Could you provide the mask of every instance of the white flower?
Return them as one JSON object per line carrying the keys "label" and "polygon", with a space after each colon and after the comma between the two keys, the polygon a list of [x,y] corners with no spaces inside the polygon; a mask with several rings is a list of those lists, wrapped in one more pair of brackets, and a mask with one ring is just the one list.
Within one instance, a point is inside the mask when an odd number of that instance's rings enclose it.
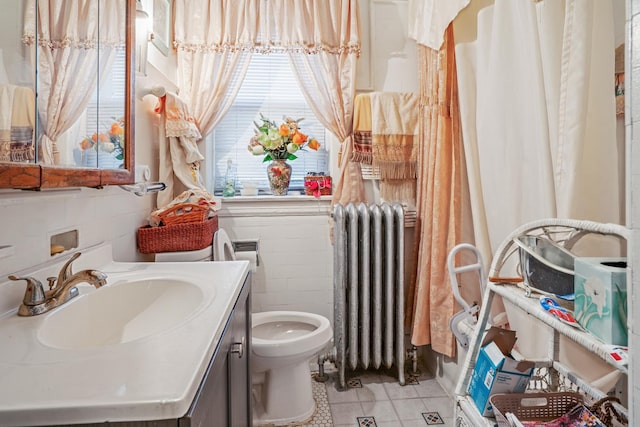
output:
{"label": "white flower", "polygon": [[299,145],[295,143],[289,143],[286,148],[287,148],[287,152],[291,153],[292,154],[299,150]]}
{"label": "white flower", "polygon": [[109,142],[103,142],[99,143],[99,150],[102,151],[109,153],[113,152],[115,150],[115,146],[113,143]]}
{"label": "white flower", "polygon": [[256,145],[252,147],[251,148],[252,154],[257,155],[261,155],[265,153],[264,147],[261,145]]}

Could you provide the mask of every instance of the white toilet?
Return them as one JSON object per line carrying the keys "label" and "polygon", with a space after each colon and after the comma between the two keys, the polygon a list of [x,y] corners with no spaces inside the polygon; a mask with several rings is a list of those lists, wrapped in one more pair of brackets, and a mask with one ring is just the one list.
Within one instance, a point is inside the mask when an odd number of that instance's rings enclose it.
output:
{"label": "white toilet", "polygon": [[[272,311],[252,314],[252,367],[254,406],[254,424],[284,425],[310,419],[315,411],[315,402],[313,398],[309,363],[312,357],[324,348],[332,338],[332,330],[328,319],[317,314],[292,311]],[[235,260],[235,253],[229,237],[224,230],[219,229],[214,236],[214,261],[222,261]]]}

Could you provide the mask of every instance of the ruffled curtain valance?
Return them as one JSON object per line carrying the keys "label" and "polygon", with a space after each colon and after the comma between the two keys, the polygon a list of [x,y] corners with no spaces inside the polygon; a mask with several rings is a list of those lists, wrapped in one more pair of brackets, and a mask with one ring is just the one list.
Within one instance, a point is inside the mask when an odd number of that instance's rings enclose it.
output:
{"label": "ruffled curtain valance", "polygon": [[[36,8],[36,0],[27,0],[25,8],[25,18],[23,30],[23,43],[30,45],[36,42],[39,46],[51,49],[58,49],[68,47],[90,49],[104,46],[124,48],[126,40],[126,2],[122,0],[111,0],[107,2],[97,2],[93,0],[79,0],[71,2],[59,0],[39,1]],[[38,28],[36,30],[36,15]]]}
{"label": "ruffled curtain valance", "polygon": [[176,4],[174,45],[178,50],[215,53],[243,51],[254,53],[289,52],[312,54],[323,52],[336,55],[347,53],[360,54],[360,46],[357,13],[351,1],[328,2],[289,0],[279,1],[269,0],[220,0],[209,2],[190,2],[186,0],[178,0]]}
{"label": "ruffled curtain valance", "polygon": [[[271,0],[265,3],[269,6],[268,16],[272,16],[275,26],[275,30],[263,33],[263,40],[267,41],[266,46],[291,52],[312,54],[323,53],[334,55],[353,54],[360,56],[360,47],[358,13],[356,2],[351,0],[329,1]],[[267,26],[268,31],[272,28]]]}
{"label": "ruffled curtain valance", "polygon": [[261,0],[219,0],[203,1],[175,0],[174,34],[174,45],[179,51],[215,53],[232,52],[243,50],[252,50],[258,42]]}

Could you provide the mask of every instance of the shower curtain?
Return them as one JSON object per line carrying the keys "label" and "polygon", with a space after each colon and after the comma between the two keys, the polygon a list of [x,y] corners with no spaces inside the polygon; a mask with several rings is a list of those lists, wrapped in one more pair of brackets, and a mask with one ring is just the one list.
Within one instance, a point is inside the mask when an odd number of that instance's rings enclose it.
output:
{"label": "shower curtain", "polygon": [[[494,4],[481,10],[477,17],[477,37],[471,42],[456,45],[461,105],[462,130],[473,205],[475,241],[487,263],[491,260],[492,252],[509,232],[526,222],[545,217],[571,218],[620,223],[622,219],[621,191],[617,180],[620,173],[615,131],[613,11],[611,1],[575,0],[544,2],[497,0]],[[471,39],[469,26],[455,23],[456,38]]]}
{"label": "shower curtain", "polygon": [[[527,0],[497,0],[477,13],[477,25],[469,25],[464,14],[454,25],[456,40],[466,40],[456,45],[462,131],[471,198],[475,244],[481,251],[485,262],[489,263],[496,248],[511,231],[528,221],[548,217],[585,219],[603,222],[622,223],[623,199],[619,182],[621,158],[616,140],[614,72],[615,42],[612,0],[571,0],[534,2]],[[589,357],[561,343],[564,362],[579,372],[590,381],[606,378],[600,387],[604,390],[615,383],[616,377],[607,377],[610,370],[603,362]],[[527,334],[519,343],[530,343],[532,353],[540,350],[536,343],[545,341],[530,324],[522,322]]]}
{"label": "shower curtain", "polygon": [[448,252],[458,243],[462,241],[463,196],[464,192],[462,177],[463,160],[461,150],[462,146],[458,106],[458,91],[456,81],[456,65],[454,53],[453,33],[451,25],[446,32],[443,46],[439,51],[419,45],[419,59],[423,66],[420,77],[420,95],[418,144],[419,142],[418,165],[420,172],[417,189],[417,209],[416,236],[417,270],[412,278],[415,285],[409,288],[407,312],[412,321],[411,343],[417,346],[430,344],[433,350],[448,356],[455,355],[455,341],[448,326],[449,320],[456,310],[456,306],[447,272],[446,262]]}

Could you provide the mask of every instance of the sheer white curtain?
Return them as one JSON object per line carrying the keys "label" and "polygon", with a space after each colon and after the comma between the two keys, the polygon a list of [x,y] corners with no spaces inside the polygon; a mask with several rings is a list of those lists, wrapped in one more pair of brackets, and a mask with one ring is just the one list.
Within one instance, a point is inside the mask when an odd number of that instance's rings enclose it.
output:
{"label": "sheer white curtain", "polygon": [[455,26],[456,39],[474,41],[458,44],[456,50],[464,142],[472,196],[476,244],[480,247],[486,260],[490,260],[493,251],[506,235],[523,223],[546,217],[574,218],[620,223],[622,214],[622,200],[619,185],[619,152],[616,144],[614,82],[614,42],[612,1],[574,0],[543,2],[497,0],[494,5],[481,9],[477,16],[477,35],[470,35],[476,26],[461,22]]}
{"label": "sheer white curtain", "polygon": [[27,0],[26,5],[23,41],[32,47],[32,57],[37,60],[38,74],[37,88],[39,116],[43,126],[43,134],[39,142],[42,152],[41,162],[45,164],[57,164],[56,139],[72,126],[85,110],[90,99],[101,78],[105,78],[114,61],[117,49],[125,47],[126,0],[113,0],[98,2],[94,0],[78,0],[72,2],[61,0],[38,1],[36,6],[36,0]]}
{"label": "sheer white curtain", "polygon": [[[566,0],[535,2],[528,0],[496,0],[493,4],[466,18],[475,22],[455,21],[455,39],[466,41],[456,46],[463,137],[472,205],[475,241],[486,262],[490,261],[496,248],[510,232],[526,222],[549,217],[585,219],[606,222],[621,223],[623,198],[619,186],[621,172],[615,125],[614,56],[615,52],[613,0]],[[524,356],[534,358],[544,356],[536,343],[548,340],[546,329],[535,328],[529,319],[519,316],[507,306],[511,326],[520,330],[519,347]],[[561,339],[561,360],[590,381],[607,377],[612,368],[597,360],[585,361]]]}
{"label": "sheer white curtain", "polygon": [[360,53],[358,0],[339,0],[325,1],[303,0],[269,0],[269,16],[273,17],[275,28],[275,39],[288,54],[300,87],[310,107],[316,116],[330,132],[334,134],[341,143],[343,148],[340,176],[334,189],[334,202],[365,201],[364,188],[358,163],[349,162],[350,156],[357,59]]}
{"label": "sheer white curtain", "polygon": [[179,96],[186,101],[202,135],[207,135],[216,125],[230,107],[239,89],[247,69],[252,53],[258,42],[260,0],[216,0],[206,1],[176,0],[174,25],[175,43],[177,50]]}

